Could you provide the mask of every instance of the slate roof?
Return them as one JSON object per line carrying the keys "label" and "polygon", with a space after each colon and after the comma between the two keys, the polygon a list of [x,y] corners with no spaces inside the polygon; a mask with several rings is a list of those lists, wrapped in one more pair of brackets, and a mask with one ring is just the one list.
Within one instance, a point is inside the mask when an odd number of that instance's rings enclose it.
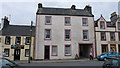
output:
{"label": "slate roof", "polygon": [[75,10],[68,8],[53,8],[41,7],[43,8],[38,8],[37,13],[35,14],[48,15],[64,15],[77,16],[88,16],[93,17],[95,16],[88,11],[83,9],[73,9]]}
{"label": "slate roof", "polygon": [[[6,25],[8,26],[4,27],[3,28],[0,32],[2,35],[9,36],[30,36],[30,28],[32,27],[28,26],[16,25]],[[32,30],[32,36],[35,36],[35,26],[33,26],[32,28],[33,32]]]}

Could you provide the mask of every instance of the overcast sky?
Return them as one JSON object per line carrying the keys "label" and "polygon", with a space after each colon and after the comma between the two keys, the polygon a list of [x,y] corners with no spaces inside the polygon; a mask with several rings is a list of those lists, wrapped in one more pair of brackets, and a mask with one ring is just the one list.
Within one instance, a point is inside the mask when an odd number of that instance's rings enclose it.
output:
{"label": "overcast sky", "polygon": [[53,2],[45,2],[41,1],[43,2],[4,2],[0,3],[0,18],[3,18],[4,16],[8,16],[10,20],[10,23],[14,25],[30,25],[30,22],[31,20],[34,21],[35,24],[36,12],[38,3],[42,3],[43,5],[43,7],[48,7],[63,8],[70,8],[72,4],[73,5],[76,5],[76,8],[79,9],[84,9],[85,6],[88,5],[92,6],[92,10],[95,17],[94,16],[95,20],[99,18],[101,14],[102,14],[105,19],[108,20],[109,20],[110,16],[110,14],[113,12],[117,12],[118,14],[118,2],[66,2],[62,1],[64,2],[58,2],[60,1],[56,2],[52,1]]}

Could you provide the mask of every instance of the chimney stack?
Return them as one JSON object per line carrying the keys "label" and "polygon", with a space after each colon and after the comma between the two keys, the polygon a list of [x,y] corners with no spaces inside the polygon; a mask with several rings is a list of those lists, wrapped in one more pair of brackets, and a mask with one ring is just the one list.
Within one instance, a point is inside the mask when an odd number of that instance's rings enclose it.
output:
{"label": "chimney stack", "polygon": [[92,7],[88,5],[86,5],[84,9],[85,10],[87,10],[91,15],[92,13]]}
{"label": "chimney stack", "polygon": [[77,8],[75,7],[77,6],[73,5],[72,4],[71,9],[75,10]]}
{"label": "chimney stack", "polygon": [[43,7],[41,3],[39,3],[38,6],[38,8],[42,8]]}

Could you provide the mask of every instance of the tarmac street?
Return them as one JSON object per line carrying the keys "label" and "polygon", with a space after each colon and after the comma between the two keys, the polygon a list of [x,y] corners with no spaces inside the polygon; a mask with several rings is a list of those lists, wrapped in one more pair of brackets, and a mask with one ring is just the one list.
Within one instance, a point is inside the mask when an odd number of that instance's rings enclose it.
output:
{"label": "tarmac street", "polygon": [[102,65],[104,61],[92,60],[45,60],[43,61],[31,61],[31,63],[28,63],[28,61],[14,61],[17,63],[21,66],[26,67],[24,68],[30,67],[28,68],[32,67],[33,68],[34,67],[35,68],[39,67],[37,68],[41,67],[39,68],[43,67],[42,68],[48,67],[46,68],[51,67],[53,68],[54,67],[70,68],[73,67],[74,68],[78,67],[79,68],[102,68]]}

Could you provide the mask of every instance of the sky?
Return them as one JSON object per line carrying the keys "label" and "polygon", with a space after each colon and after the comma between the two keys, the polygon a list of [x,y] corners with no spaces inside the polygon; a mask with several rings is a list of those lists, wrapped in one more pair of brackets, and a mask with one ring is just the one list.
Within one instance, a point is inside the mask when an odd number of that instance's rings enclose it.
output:
{"label": "sky", "polygon": [[40,0],[42,1],[38,0],[40,1],[19,1],[21,2],[11,1],[9,2],[5,0],[1,2],[0,5],[0,18],[3,18],[5,16],[9,17],[10,23],[10,24],[15,25],[30,25],[30,22],[33,21],[35,25],[36,16],[36,12],[38,7],[38,3],[42,3],[43,5],[43,7],[48,7],[63,8],[70,8],[72,4],[73,5],[76,5],[76,8],[79,9],[84,9],[85,6],[88,5],[92,6],[92,11],[94,15],[94,19],[97,20],[101,15],[101,13],[106,20],[110,20],[109,17],[110,19],[110,14],[113,12],[117,12],[118,14],[118,1],[111,2],[109,1],[106,2],[102,1],[104,2],[99,1],[101,2],[97,1],[99,2],[93,1],[89,2],[85,1],[87,2],[80,1],[82,2],[78,1],[74,1],[73,3],[73,0],[69,0],[69,1],[70,2],[61,0],[59,1],[46,1]]}

